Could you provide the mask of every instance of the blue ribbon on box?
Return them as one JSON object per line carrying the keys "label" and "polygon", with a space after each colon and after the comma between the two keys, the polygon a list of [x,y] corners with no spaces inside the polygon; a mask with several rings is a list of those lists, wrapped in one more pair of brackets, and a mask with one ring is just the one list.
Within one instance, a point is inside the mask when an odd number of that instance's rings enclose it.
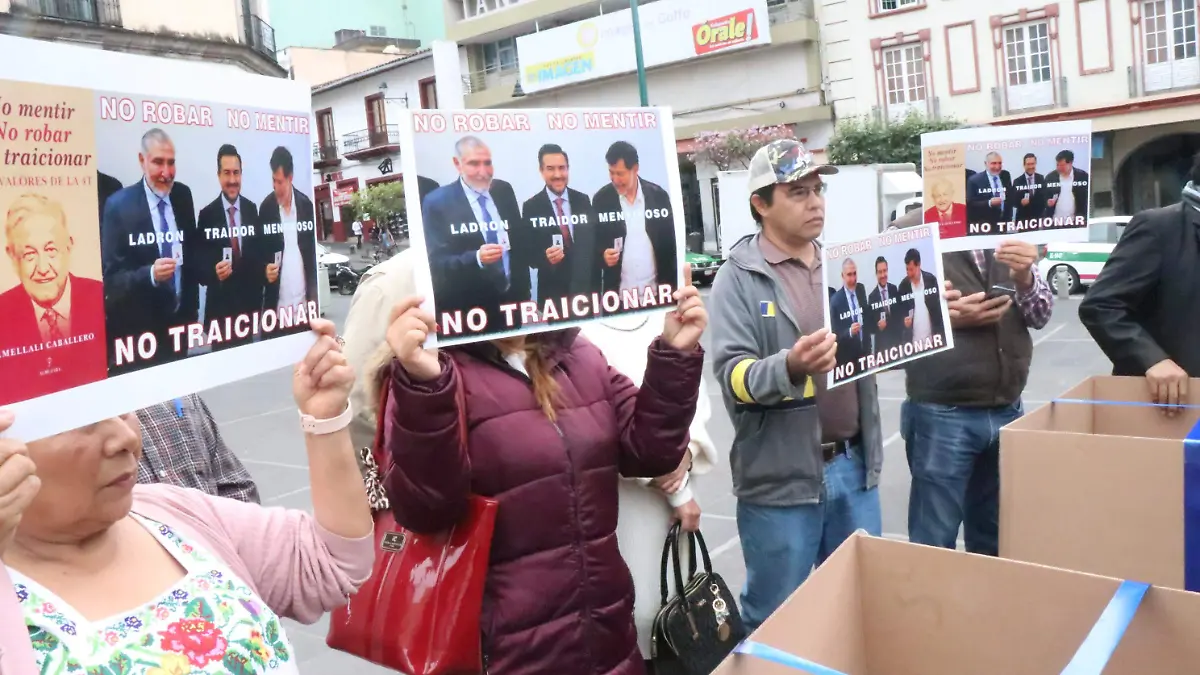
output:
{"label": "blue ribbon on box", "polygon": [[[1120,585],[1070,662],[1059,675],[1101,675],[1116,648],[1120,642],[1150,586],[1142,582],[1122,581]],[[820,665],[785,651],[746,639],[734,649],[734,653],[761,658],[812,675],[845,675],[841,672]]]}
{"label": "blue ribbon on box", "polygon": [[[1200,420],[1190,431],[1184,440],[1183,456],[1184,522],[1184,585],[1186,590],[1200,593]],[[1053,403],[1187,409],[1200,409],[1200,405],[1188,404],[1174,406],[1146,402],[1128,401],[1101,401],[1081,399],[1055,399]]]}

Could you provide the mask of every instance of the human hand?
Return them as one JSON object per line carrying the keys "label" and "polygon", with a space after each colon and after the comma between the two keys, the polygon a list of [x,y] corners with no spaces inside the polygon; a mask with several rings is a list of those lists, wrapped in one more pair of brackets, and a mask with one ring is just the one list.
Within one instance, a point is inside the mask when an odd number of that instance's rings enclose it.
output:
{"label": "human hand", "polygon": [[803,377],[808,375],[829,373],[836,365],[836,355],[837,343],[836,336],[823,328],[815,332],[801,337],[792,347],[789,351],[786,358],[789,373],[793,382],[797,382]]}
{"label": "human hand", "polygon": [[851,326],[850,330],[851,336],[857,336],[861,330],[861,326],[858,322],[854,322]]}
{"label": "human hand", "polygon": [[550,248],[546,249],[546,256],[548,261],[551,265],[555,265],[561,262],[565,259],[565,253],[563,247],[559,246],[555,246]]}
{"label": "human hand", "polygon": [[1009,267],[1010,271],[1010,277],[1021,289],[1026,290],[1033,284],[1032,268],[1037,259],[1038,254],[1037,247],[1033,244],[1024,241],[1010,240],[1002,243],[996,250],[995,259]]}
{"label": "human hand", "polygon": [[152,272],[154,278],[157,283],[164,283],[173,278],[177,265],[174,258],[160,258],[155,261],[153,265]]}
{"label": "human hand", "polygon": [[[1157,404],[1176,406],[1187,403],[1188,374],[1171,359],[1164,359],[1151,367],[1146,373],[1146,378],[1152,401]],[[1181,408],[1162,408],[1164,414],[1173,417],[1181,412]]]}
{"label": "human hand", "polygon": [[1023,206],[1028,206],[1030,202],[1031,201],[1029,196],[1028,195],[1022,199],[1021,204]]}
{"label": "human hand", "polygon": [[223,281],[227,280],[232,275],[232,263],[228,261],[222,261],[216,264],[215,270],[218,280]]}
{"label": "human hand", "polygon": [[949,304],[952,326],[956,328],[963,328],[976,327],[995,324],[999,321],[1012,305],[1011,297],[1004,295],[988,299],[983,291],[969,296],[961,297]]}
{"label": "human hand", "polygon": [[280,266],[274,263],[271,263],[266,266],[266,279],[268,283],[273,283],[278,282]]}
{"label": "human hand", "polygon": [[1050,198],[1047,202],[1047,206],[1052,207],[1053,207],[1057,204],[1058,196]]}
{"label": "human hand", "polygon": [[692,462],[691,452],[689,448],[685,453],[678,467],[670,473],[656,478],[652,479],[651,484],[656,488],[669,495],[673,494],[679,491],[683,485],[689,470]]}
{"label": "human hand", "polygon": [[881,331],[886,330],[887,324],[886,319],[880,319],[877,323],[877,328]]}
{"label": "human hand", "polygon": [[430,381],[435,379],[441,374],[441,366],[439,362],[436,349],[425,349],[423,345],[431,333],[435,331],[434,318],[420,307],[425,299],[415,296],[410,296],[401,300],[392,310],[386,334],[386,339],[394,355],[411,378],[417,381]]}
{"label": "human hand", "polygon": [[690,351],[696,348],[708,322],[708,315],[699,292],[692,283],[690,264],[683,264],[684,286],[674,292],[673,297],[680,304],[665,316],[662,338],[675,349],[682,351]]}
{"label": "human hand", "polygon": [[1002,202],[1001,198],[997,197],[992,197],[989,202],[989,205],[993,207],[999,206]]}
{"label": "human hand", "polygon": [[325,319],[315,318],[310,321],[311,330],[317,335],[317,339],[304,358],[294,369],[293,388],[294,399],[300,411],[319,419],[335,418],[347,409],[350,390],[354,382],[354,370],[348,363],[337,338],[334,322]]}
{"label": "human hand", "polygon": [[620,261],[620,251],[613,248],[609,248],[604,251],[603,255],[605,263],[609,268],[614,266]]}
{"label": "human hand", "polygon": [[680,522],[682,531],[687,532],[695,532],[699,530],[701,511],[696,501],[693,499],[674,509],[674,518]]}
{"label": "human hand", "polygon": [[504,252],[504,247],[499,244],[485,244],[478,249],[480,263],[485,265],[492,264],[501,260]]}
{"label": "human hand", "polygon": [[[962,297],[962,292],[954,288],[952,283],[948,280],[945,280],[944,285],[943,299],[947,302],[952,325],[960,317],[956,304]],[[911,325],[911,319],[906,319],[906,325]]]}
{"label": "human hand", "polygon": [[[12,438],[0,437],[0,554],[4,553],[11,543],[24,511],[36,496],[40,488],[40,480],[36,474],[36,467],[28,455],[28,450],[25,443]],[[0,434],[9,429],[15,421],[15,415],[8,410],[0,409]]]}

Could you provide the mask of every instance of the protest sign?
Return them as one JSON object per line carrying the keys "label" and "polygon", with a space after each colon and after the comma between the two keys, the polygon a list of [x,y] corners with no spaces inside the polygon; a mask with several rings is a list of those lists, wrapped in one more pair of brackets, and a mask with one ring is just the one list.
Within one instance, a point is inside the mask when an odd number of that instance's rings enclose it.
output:
{"label": "protest sign", "polygon": [[924,223],[938,226],[943,252],[996,248],[1003,240],[1016,239],[1036,243],[1087,241],[1090,196],[1091,120],[996,126],[928,133],[922,136],[922,171],[924,182]]}
{"label": "protest sign", "polygon": [[827,245],[822,248],[822,266],[829,296],[825,309],[825,327],[837,336],[837,366],[826,376],[829,389],[954,346],[947,305],[943,297],[944,277],[936,227],[926,225],[907,229],[893,230],[853,242]]}
{"label": "protest sign", "polygon": [[309,125],[309,93],[304,85],[217,67],[4,37],[0,48],[22,56],[29,67],[0,82],[0,144],[5,150],[0,172],[0,212],[6,264],[0,264],[0,401],[17,414],[9,434],[27,441],[72,429],[158,402],[295,363],[312,343],[308,319],[319,315]]}
{"label": "protest sign", "polygon": [[417,283],[432,307],[438,330],[431,342],[444,346],[565,328],[604,316],[660,310],[676,305],[673,295],[682,281],[683,212],[671,112],[655,108],[626,109],[413,112],[402,136],[406,190],[411,194],[435,181],[437,189],[422,189],[420,209],[409,203],[410,239],[421,259]]}

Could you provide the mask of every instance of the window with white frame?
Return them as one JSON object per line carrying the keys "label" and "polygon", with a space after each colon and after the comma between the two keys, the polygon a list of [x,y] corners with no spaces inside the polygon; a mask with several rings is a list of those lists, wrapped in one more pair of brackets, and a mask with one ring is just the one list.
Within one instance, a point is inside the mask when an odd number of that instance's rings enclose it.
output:
{"label": "window with white frame", "polygon": [[892,117],[902,117],[912,110],[927,113],[924,51],[921,43],[900,46],[884,50],[882,54],[885,78],[888,114]]}
{"label": "window with white frame", "polygon": [[924,4],[924,0],[875,0],[876,4],[877,12],[881,13],[921,6]]}
{"label": "window with white frame", "polygon": [[486,73],[493,73],[514,70],[517,66],[517,52],[515,38],[509,38],[484,45],[484,65]]}
{"label": "window with white frame", "polygon": [[1158,91],[1200,84],[1200,59],[1197,52],[1197,0],[1147,0],[1142,3],[1143,44],[1145,57],[1144,86],[1146,91]]}
{"label": "window with white frame", "polygon": [[1053,105],[1055,98],[1051,64],[1051,55],[1048,22],[1043,21],[1006,27],[1004,33],[1004,48],[1008,109],[1019,110]]}

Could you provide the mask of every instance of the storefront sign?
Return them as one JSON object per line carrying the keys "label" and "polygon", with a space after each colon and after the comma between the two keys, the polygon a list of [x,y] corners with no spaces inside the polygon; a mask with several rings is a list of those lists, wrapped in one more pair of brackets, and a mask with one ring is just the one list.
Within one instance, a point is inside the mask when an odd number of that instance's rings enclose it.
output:
{"label": "storefront sign", "polygon": [[[771,43],[766,0],[660,0],[640,8],[641,34],[653,38],[642,40],[645,67],[654,67],[720,52]],[[624,10],[520,37],[516,40],[523,90],[529,93],[635,71],[636,67],[631,10]]]}
{"label": "storefront sign", "polygon": [[506,9],[519,4],[521,0],[462,0],[463,12],[463,19],[470,19],[475,18],[489,14],[495,11]]}

